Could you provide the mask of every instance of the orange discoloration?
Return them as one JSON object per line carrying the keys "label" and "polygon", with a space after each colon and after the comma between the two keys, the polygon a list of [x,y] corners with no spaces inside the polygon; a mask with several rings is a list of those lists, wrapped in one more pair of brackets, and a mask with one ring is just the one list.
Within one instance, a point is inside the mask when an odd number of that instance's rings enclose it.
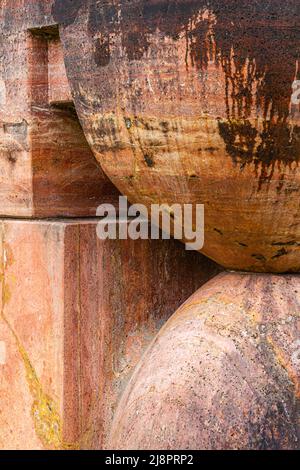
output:
{"label": "orange discoloration", "polygon": [[300,400],[300,389],[299,374],[293,365],[290,357],[288,356],[287,351],[282,350],[280,347],[278,347],[272,337],[268,337],[267,339],[269,343],[273,349],[279,364],[286,370],[289,375],[291,381],[294,385],[296,390],[295,397]]}

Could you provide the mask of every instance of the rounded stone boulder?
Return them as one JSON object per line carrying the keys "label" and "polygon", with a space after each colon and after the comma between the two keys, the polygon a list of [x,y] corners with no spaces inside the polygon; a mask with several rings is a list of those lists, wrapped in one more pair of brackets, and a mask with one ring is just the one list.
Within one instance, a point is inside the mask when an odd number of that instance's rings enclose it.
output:
{"label": "rounded stone boulder", "polygon": [[300,396],[299,392],[300,366],[299,316],[300,300],[300,277],[295,275],[280,276],[276,275],[222,273],[202,287],[175,313],[158,334],[141,360],[126,389],[116,412],[108,448],[115,449],[172,449],[176,450],[201,449],[300,449]]}
{"label": "rounded stone boulder", "polygon": [[259,272],[298,272],[300,268],[300,210],[299,202],[300,180],[300,67],[299,7],[295,0],[271,0],[258,2],[229,0],[159,0],[77,1],[56,0],[53,5],[53,18],[60,26],[67,71],[77,111],[91,147],[101,166],[116,186],[131,202],[144,203],[149,210],[152,203],[205,205],[205,243],[202,252],[226,268]]}

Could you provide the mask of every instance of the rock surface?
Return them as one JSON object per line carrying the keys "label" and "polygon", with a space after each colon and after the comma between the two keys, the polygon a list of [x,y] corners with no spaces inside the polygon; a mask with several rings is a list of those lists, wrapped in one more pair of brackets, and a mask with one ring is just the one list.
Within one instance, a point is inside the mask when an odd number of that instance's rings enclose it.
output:
{"label": "rock surface", "polygon": [[96,233],[97,220],[91,219],[84,220],[30,221],[0,220],[0,449],[101,449],[106,441],[118,400],[144,350],[161,326],[178,306],[196,289],[219,271],[218,266],[196,253],[187,253],[179,242],[169,241],[98,240]]}
{"label": "rock surface", "polygon": [[150,203],[205,203],[206,225],[204,253],[226,267],[239,270],[270,272],[295,272],[300,270],[300,211],[299,206],[300,172],[299,168],[300,152],[299,73],[300,15],[298,2],[275,0],[261,2],[224,0],[159,0],[71,1],[55,0],[52,10],[53,18],[60,26],[68,77],[71,85],[76,107],[89,143],[104,170],[121,192],[133,202]]}
{"label": "rock surface", "polygon": [[0,216],[25,217],[95,216],[97,206],[103,202],[117,202],[118,192],[103,172],[97,163],[85,137],[76,114],[65,69],[62,46],[59,37],[58,28],[50,14],[52,1],[40,1],[2,0],[0,6],[0,170]]}
{"label": "rock surface", "polygon": [[249,449],[253,450],[272,449],[299,449],[300,427],[300,346],[299,335],[300,277],[295,275],[280,276],[246,274],[222,273],[198,290],[170,319],[156,337],[137,367],[119,404],[114,420],[109,447],[110,449]]}

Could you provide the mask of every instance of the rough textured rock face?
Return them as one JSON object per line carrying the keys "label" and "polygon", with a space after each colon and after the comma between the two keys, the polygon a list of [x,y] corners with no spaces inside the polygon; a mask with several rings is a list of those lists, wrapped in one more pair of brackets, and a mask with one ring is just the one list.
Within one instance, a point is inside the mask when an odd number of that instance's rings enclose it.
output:
{"label": "rough textured rock face", "polygon": [[[107,447],[131,449],[299,449],[300,394],[299,389],[300,363],[299,322],[300,288],[300,244],[299,168],[300,150],[300,1],[200,0],[0,0],[0,448],[93,449]],[[221,271],[218,265],[172,240],[99,240],[95,229],[99,219],[91,218],[100,202],[116,202],[119,193],[105,174],[135,203],[205,203],[206,217],[205,254],[228,268],[257,271],[292,272],[285,275],[224,273],[210,281],[182,305],[187,296]]]}
{"label": "rough textured rock face", "polygon": [[299,393],[300,363],[299,324],[300,276],[272,276],[260,274],[238,274],[222,273],[197,291],[169,320],[152,343],[136,370],[124,394],[115,416],[109,448],[122,449],[299,449],[300,397]]}
{"label": "rough textured rock face", "polygon": [[0,219],[0,449],[99,449],[107,442],[112,420],[119,398],[143,352],[162,325],[179,305],[187,299],[195,289],[219,272],[219,267],[196,253],[186,252],[179,242],[165,241],[99,240],[96,235],[97,219],[78,220],[26,221]]}
{"label": "rough textured rock face", "polygon": [[204,203],[206,210],[206,229],[204,253],[227,267],[246,270],[283,272],[300,270],[300,221],[299,198],[300,121],[298,83],[299,76],[300,12],[299,1],[268,0],[264,2],[207,0],[151,0],[73,1],[55,0],[52,10],[54,21],[60,24],[68,76],[71,83],[76,106],[88,140],[104,170],[119,189],[134,202],[153,203]]}
{"label": "rough textured rock face", "polygon": [[0,167],[0,214],[4,216],[30,217],[77,216],[94,216],[98,205],[102,202],[116,202],[118,197],[118,192],[98,165],[86,140],[75,111],[66,74],[58,28],[53,22],[51,15],[51,1],[3,0],[0,5]]}

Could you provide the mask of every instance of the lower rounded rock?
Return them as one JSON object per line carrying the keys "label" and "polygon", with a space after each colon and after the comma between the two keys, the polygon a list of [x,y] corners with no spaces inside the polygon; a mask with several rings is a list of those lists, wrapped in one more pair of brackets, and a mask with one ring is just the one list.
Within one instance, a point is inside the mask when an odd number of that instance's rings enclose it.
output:
{"label": "lower rounded rock", "polygon": [[299,388],[300,366],[299,314],[300,310],[300,275],[276,275],[223,273],[198,290],[170,319],[157,336],[140,362],[119,404],[115,416],[108,448],[117,449],[298,449],[300,434],[299,422],[300,414]]}

